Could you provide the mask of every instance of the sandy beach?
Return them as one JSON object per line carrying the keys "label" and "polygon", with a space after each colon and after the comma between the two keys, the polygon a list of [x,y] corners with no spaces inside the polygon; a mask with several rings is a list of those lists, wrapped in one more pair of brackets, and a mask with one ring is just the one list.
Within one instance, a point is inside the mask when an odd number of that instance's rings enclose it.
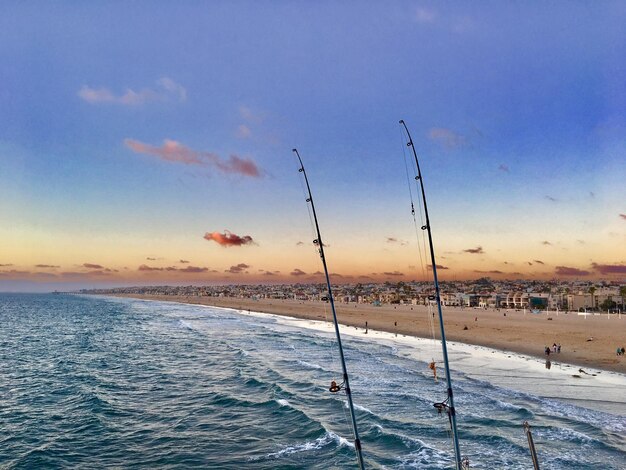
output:
{"label": "sandy beach", "polygon": [[[443,311],[447,339],[453,341],[544,358],[544,348],[555,343],[562,345],[560,354],[550,354],[550,360],[622,373],[626,373],[626,356],[616,356],[616,347],[626,347],[626,314],[620,318],[616,315],[579,315],[575,313],[552,312],[539,314],[512,310],[488,310],[468,308],[444,307]],[[433,318],[426,306],[391,305],[375,306],[369,304],[339,303],[336,307],[340,324],[364,328],[366,322],[370,329],[427,338],[440,337],[437,315]],[[124,295],[133,298],[225,307],[299,318],[330,321],[332,317],[328,303],[290,300],[176,296]]]}

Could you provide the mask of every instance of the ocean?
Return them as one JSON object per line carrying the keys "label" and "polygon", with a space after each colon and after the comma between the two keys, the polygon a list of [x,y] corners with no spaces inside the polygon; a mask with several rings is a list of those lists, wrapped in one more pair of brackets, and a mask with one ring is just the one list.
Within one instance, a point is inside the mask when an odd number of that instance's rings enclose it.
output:
{"label": "ocean", "polygon": [[[329,381],[341,378],[335,340],[330,329],[315,323],[224,309],[170,303],[74,295],[0,294],[0,467],[12,469],[67,468],[118,468],[313,469],[356,468],[356,462],[345,395],[328,392]],[[579,379],[590,386],[581,387],[566,367],[553,367],[554,379],[545,380],[545,370],[527,358],[514,367],[507,366],[496,352],[451,347],[452,373],[461,450],[475,469],[530,469],[532,464],[522,423],[527,420],[531,424],[541,469],[626,469],[626,423],[623,375],[604,373]],[[432,403],[445,399],[445,380],[435,381],[427,364],[439,349],[432,340],[422,340],[419,347],[406,338],[342,328],[344,345],[366,465],[370,468],[409,469],[452,469],[453,454],[447,417],[438,415]],[[546,392],[545,383],[557,381],[564,398]]]}

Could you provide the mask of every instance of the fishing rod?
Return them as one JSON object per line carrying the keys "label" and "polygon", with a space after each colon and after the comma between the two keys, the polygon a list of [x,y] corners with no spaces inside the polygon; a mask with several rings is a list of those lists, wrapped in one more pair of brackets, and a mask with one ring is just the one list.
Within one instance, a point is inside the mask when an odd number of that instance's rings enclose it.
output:
{"label": "fishing rod", "polygon": [[300,165],[299,172],[303,173],[304,178],[308,194],[307,203],[310,203],[316,229],[317,237],[313,242],[318,248],[324,270],[328,292],[328,299],[332,310],[333,320],[343,374],[343,384],[338,386],[334,381],[331,385],[330,391],[335,393],[344,388],[347,397],[351,418],[355,441],[354,442],[359,467],[361,470],[365,469],[362,453],[361,445],[358,433],[354,408],[349,381],[340,334],[329,275],[324,252],[324,248],[319,227],[313,199],[306,172],[301,158],[296,148],[292,150],[297,156]]}
{"label": "fishing rod", "polygon": [[414,178],[420,183],[422,198],[424,206],[425,224],[420,228],[427,231],[431,258],[435,289],[435,294],[434,299],[429,297],[429,300],[436,300],[439,320],[443,355],[447,386],[447,399],[443,402],[433,404],[440,413],[443,409],[447,412],[450,422],[455,455],[455,461],[457,470],[462,470],[464,465],[461,458],[456,421],[456,417],[450,373],[447,349],[441,304],[440,293],[431,230],[423,181],[415,148],[409,131],[403,119],[398,122],[404,127],[408,140],[407,146],[411,148],[414,157],[418,175]]}

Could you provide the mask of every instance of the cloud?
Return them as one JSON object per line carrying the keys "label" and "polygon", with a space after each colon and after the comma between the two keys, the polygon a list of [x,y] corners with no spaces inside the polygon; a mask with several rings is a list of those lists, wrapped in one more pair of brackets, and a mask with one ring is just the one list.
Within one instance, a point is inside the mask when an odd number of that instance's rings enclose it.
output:
{"label": "cloud", "polygon": [[265,276],[273,276],[276,274],[270,271],[266,271],[262,274]]}
{"label": "cloud", "polygon": [[436,11],[426,8],[417,8],[415,14],[415,20],[419,23],[432,23],[436,20],[437,15]]}
{"label": "cloud", "polygon": [[542,244],[546,246],[552,246],[552,243],[548,241],[544,241],[546,240],[542,241]]}
{"label": "cloud", "polygon": [[434,141],[438,143],[447,150],[451,150],[462,147],[466,146],[468,142],[467,141],[466,137],[450,129],[444,128],[431,128],[429,131],[429,138]]}
{"label": "cloud", "polygon": [[[435,265],[438,270],[448,270],[449,268],[445,266],[437,264]],[[428,270],[432,270],[432,265],[430,264],[426,266]]]}
{"label": "cloud", "polygon": [[255,123],[260,123],[264,120],[264,116],[260,113],[254,111],[250,108],[246,106],[240,106],[239,111],[240,115],[244,120]]}
{"label": "cloud", "polygon": [[552,202],[558,202],[558,199],[555,198],[549,195],[545,195],[544,198]]}
{"label": "cloud", "polygon": [[150,257],[146,257],[146,260],[152,261],[156,261],[157,259],[158,258]]}
{"label": "cloud", "polygon": [[245,139],[250,138],[252,133],[249,127],[243,124],[239,125],[235,133],[236,137],[241,139]]}
{"label": "cloud", "polygon": [[185,264],[190,262],[187,260],[181,259],[180,258],[179,263],[184,264]]}
{"label": "cloud", "polygon": [[10,267],[14,265],[10,263],[8,264],[0,264],[0,267]]}
{"label": "cloud", "polygon": [[484,274],[504,274],[502,271],[498,270],[491,270],[487,271],[477,270],[472,271],[475,273]]}
{"label": "cloud", "polygon": [[304,245],[304,242],[300,241],[299,240],[296,244],[296,246],[300,246]]}
{"label": "cloud", "polygon": [[143,264],[138,267],[138,271],[143,271],[147,272],[156,271],[163,271],[164,269],[165,268],[157,267],[153,267]]}
{"label": "cloud", "polygon": [[209,269],[206,267],[187,266],[185,267],[177,270],[180,272],[185,273],[198,273],[207,272]]}
{"label": "cloud", "polygon": [[214,232],[206,232],[203,238],[209,241],[214,241],[220,245],[224,247],[239,246],[254,244],[252,237],[248,235],[243,236],[239,236],[234,234],[227,230],[225,230],[224,233]]}
{"label": "cloud", "polygon": [[393,244],[400,244],[398,245],[403,246],[407,245],[407,242],[403,240],[400,240],[394,237],[387,237],[386,239],[386,243]]}
{"label": "cloud", "polygon": [[533,264],[533,263],[529,261],[526,263],[530,266],[534,265]]}
{"label": "cloud", "polygon": [[542,261],[540,260],[533,260],[535,263],[543,265],[546,264]]}
{"label": "cloud", "polygon": [[591,198],[595,198],[595,193],[591,191],[590,190],[589,194]]}
{"label": "cloud", "polygon": [[621,214],[620,212],[619,217],[621,218],[625,220],[626,220],[626,214]]}
{"label": "cloud", "polygon": [[307,274],[307,273],[298,268],[296,268],[289,274],[292,276],[302,276]]}
{"label": "cloud", "polygon": [[245,272],[245,270],[251,267],[251,266],[244,263],[239,263],[238,265],[232,266],[227,270],[224,271],[230,273],[235,274],[239,274]]}
{"label": "cloud", "polygon": [[593,269],[601,274],[605,275],[610,274],[626,274],[626,265],[622,264],[617,264],[611,265],[592,263]]}
{"label": "cloud", "polygon": [[238,174],[253,177],[260,177],[261,173],[255,162],[250,159],[240,157],[232,153],[226,161],[218,155],[212,152],[196,151],[174,140],[165,139],[162,146],[158,147],[128,138],[124,140],[124,144],[135,153],[145,154],[157,157],[165,161],[181,163],[189,165],[211,166],[226,174]]}
{"label": "cloud", "polygon": [[81,266],[88,269],[104,269],[104,267],[98,264],[86,263],[85,263]]}
{"label": "cloud", "polygon": [[509,167],[505,164],[500,164],[498,168],[498,170],[509,173]]}
{"label": "cloud", "polygon": [[60,268],[60,266],[56,265],[40,264],[35,265],[36,268]]}
{"label": "cloud", "polygon": [[91,104],[117,104],[127,106],[136,106],[155,101],[175,101],[184,102],[187,97],[185,88],[168,77],[163,77],[156,82],[156,86],[151,88],[144,88],[138,91],[133,90],[129,88],[122,94],[116,94],[107,88],[92,88],[86,85],[82,86],[78,93],[78,97]]}
{"label": "cloud", "polygon": [[555,269],[555,274],[557,275],[570,276],[586,276],[592,273],[588,272],[590,271],[581,270],[577,268],[571,267],[561,266],[557,266]]}
{"label": "cloud", "polygon": [[484,252],[482,246],[477,246],[479,247],[467,249],[463,250],[463,252],[473,254],[483,254]]}
{"label": "cloud", "polygon": [[384,275],[389,276],[393,276],[395,277],[400,276],[404,276],[403,272],[395,271],[393,272],[383,272]]}

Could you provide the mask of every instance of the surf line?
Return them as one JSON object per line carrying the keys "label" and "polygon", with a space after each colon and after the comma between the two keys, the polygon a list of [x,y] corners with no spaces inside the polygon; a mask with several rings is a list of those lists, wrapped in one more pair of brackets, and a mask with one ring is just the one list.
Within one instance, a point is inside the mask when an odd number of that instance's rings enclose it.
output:
{"label": "surf line", "polygon": [[293,151],[297,157],[300,165],[299,172],[303,174],[308,196],[306,200],[310,205],[313,216],[317,238],[312,242],[317,246],[324,270],[326,281],[329,301],[332,313],[334,326],[343,374],[343,383],[338,385],[333,381],[329,389],[330,392],[335,393],[344,390],[346,395],[350,412],[352,425],[354,436],[354,445],[359,467],[362,470],[365,468],[362,452],[361,443],[359,438],[351,390],[349,383],[349,378],[346,366],[337,317],[334,302],[330,280],[324,250],[324,246],[321,235],[311,190],[305,169],[301,158],[297,149],[294,148]]}
{"label": "surf line", "polygon": [[[435,296],[429,296],[429,300],[435,300],[437,306],[441,337],[442,353],[444,362],[447,390],[447,398],[442,402],[433,404],[440,414],[444,410],[449,418],[455,455],[456,470],[461,470],[470,466],[467,457],[461,458],[458,435],[452,385],[450,374],[448,355],[440,296],[440,289],[437,274],[437,269],[431,231],[424,186],[422,176],[416,151],[410,133],[403,119],[398,122],[404,127],[408,141],[406,145],[411,148],[415,162],[417,174],[414,179],[419,183],[421,191],[425,222],[421,229],[427,232],[429,244],[435,291]],[[415,214],[413,202],[411,200],[411,207],[413,215]],[[434,362],[430,364],[434,368]]]}

